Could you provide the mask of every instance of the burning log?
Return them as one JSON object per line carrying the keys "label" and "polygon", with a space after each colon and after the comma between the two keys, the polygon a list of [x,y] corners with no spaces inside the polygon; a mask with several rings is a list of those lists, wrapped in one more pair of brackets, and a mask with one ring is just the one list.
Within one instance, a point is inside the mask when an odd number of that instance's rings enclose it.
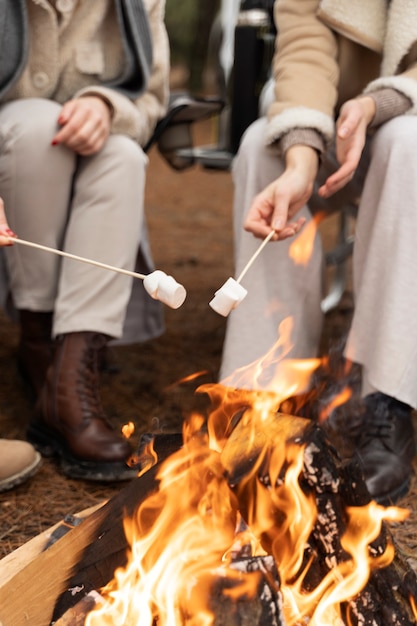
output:
{"label": "burning log", "polygon": [[282,599],[279,591],[279,577],[275,562],[271,557],[254,557],[232,563],[232,568],[239,569],[245,573],[262,570],[264,574],[261,578],[254,597],[241,596],[235,601],[226,594],[223,586],[221,586],[220,592],[217,596],[217,607],[213,607],[214,618],[213,626],[222,626],[226,624],[233,626],[243,626],[248,623],[261,626],[279,626],[285,624],[282,608]]}
{"label": "burning log", "polygon": [[86,618],[89,613],[98,606],[100,605],[102,598],[96,591],[92,591],[85,595],[72,607],[61,616],[58,620],[53,622],[53,626],[83,626]]}
{"label": "burning log", "polygon": [[[209,588],[208,601],[209,608],[213,615],[212,626],[244,626],[248,624],[252,626],[285,626],[282,610],[282,599],[279,593],[279,578],[275,563],[272,557],[254,557],[237,559],[233,565],[237,572],[242,572],[242,577],[248,574],[258,574],[258,582],[252,594],[245,594],[239,593],[236,599],[232,592],[241,585],[242,579],[238,577],[233,581],[219,573],[208,580],[200,581],[200,585]],[[58,620],[54,622],[52,626],[83,626],[87,615],[102,604],[103,598],[96,592],[90,592],[64,613]],[[191,598],[182,598],[182,604],[178,607],[179,623],[183,626],[190,626],[194,624],[193,617],[188,615],[187,605]],[[200,593],[201,589],[194,589],[192,593]]]}
{"label": "burning log", "polygon": [[[284,478],[293,463],[292,446],[304,448],[302,468],[299,477],[299,484],[306,497],[314,499],[315,518],[306,541],[303,558],[298,569],[291,573],[295,578],[302,576],[302,593],[314,595],[315,590],[337,570],[339,575],[349,576],[353,560],[346,546],[346,535],[357,541],[367,522],[369,508],[382,512],[382,508],[372,502],[359,468],[353,459],[342,461],[317,424],[305,419],[273,412],[262,419],[263,437],[259,430],[254,436],[252,418],[245,419],[245,414],[230,436],[222,452],[222,461],[226,469],[229,484],[237,495],[240,512],[251,528],[259,527],[259,501],[270,508],[269,525],[260,529],[261,542],[267,553],[274,555],[280,572],[280,564],[285,558],[283,546],[287,545],[293,522],[290,516],[297,512],[290,506],[291,496]],[[353,597],[342,597],[341,616],[345,624],[363,626],[407,625],[416,624],[415,603],[417,596],[417,579],[415,574],[401,557],[386,523],[383,521],[377,534],[370,535],[369,549],[370,571],[368,581]],[[278,472],[271,467],[278,448],[281,461]],[[309,519],[300,518],[301,525],[308,526]]]}
{"label": "burning log", "polygon": [[[279,589],[279,576],[274,559],[270,556],[240,558],[232,561],[231,568],[242,573],[242,577],[234,580],[227,576],[217,576],[209,587],[209,594],[208,605],[213,617],[212,626],[244,626],[248,624],[252,626],[285,626],[285,622],[282,607],[282,599]],[[258,582],[250,593],[233,593],[247,576],[252,574],[257,575]],[[183,622],[184,626],[194,623],[185,617]]]}

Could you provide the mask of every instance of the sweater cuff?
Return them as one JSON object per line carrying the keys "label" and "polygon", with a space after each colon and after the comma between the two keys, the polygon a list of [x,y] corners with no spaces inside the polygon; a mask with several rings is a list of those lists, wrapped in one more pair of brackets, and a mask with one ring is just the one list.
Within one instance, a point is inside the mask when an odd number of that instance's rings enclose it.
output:
{"label": "sweater cuff", "polygon": [[303,145],[312,147],[319,153],[320,159],[325,152],[325,143],[323,138],[320,133],[313,129],[309,128],[296,128],[291,130],[281,137],[278,143],[279,151],[284,155],[288,149],[294,145]]}
{"label": "sweater cuff", "polygon": [[398,116],[403,115],[411,108],[412,104],[411,100],[404,94],[392,88],[384,88],[366,95],[370,96],[374,100],[376,107],[376,112],[374,117],[368,128],[375,128],[381,125],[391,119]]}

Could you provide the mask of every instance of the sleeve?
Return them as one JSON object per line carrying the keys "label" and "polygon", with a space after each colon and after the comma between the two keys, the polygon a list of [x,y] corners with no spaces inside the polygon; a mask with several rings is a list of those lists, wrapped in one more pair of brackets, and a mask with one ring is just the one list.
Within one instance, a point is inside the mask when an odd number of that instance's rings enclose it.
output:
{"label": "sleeve", "polygon": [[275,20],[277,28],[276,48],[273,63],[273,71],[275,86],[275,99],[268,111],[268,123],[266,139],[267,144],[275,142],[295,128],[311,129],[320,135],[325,145],[330,143],[334,134],[334,116],[337,99],[337,87],[339,79],[339,69],[337,61],[338,49],[336,35],[317,16],[319,0],[280,0],[275,3]]}
{"label": "sleeve", "polygon": [[412,106],[412,103],[408,97],[394,89],[386,88],[372,92],[369,94],[374,100],[376,107],[376,112],[374,118],[370,124],[370,128],[373,129],[378,127],[387,121],[397,116],[406,114]]}
{"label": "sleeve", "polygon": [[395,91],[407,99],[410,104],[406,113],[408,114],[417,115],[417,66],[414,66],[402,73],[394,76],[386,76],[378,78],[370,83],[369,84],[364,91],[364,94],[373,96],[378,92],[386,90]]}

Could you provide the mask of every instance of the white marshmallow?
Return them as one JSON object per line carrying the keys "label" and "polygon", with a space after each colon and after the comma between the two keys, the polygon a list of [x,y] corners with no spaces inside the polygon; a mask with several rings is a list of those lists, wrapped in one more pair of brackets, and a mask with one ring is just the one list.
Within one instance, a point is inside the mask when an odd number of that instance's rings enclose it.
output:
{"label": "white marshmallow", "polygon": [[152,297],[175,309],[180,307],[186,299],[186,289],[171,276],[169,276],[160,270],[156,270],[143,278],[143,283],[146,290]]}
{"label": "white marshmallow", "polygon": [[230,277],[219,290],[215,291],[215,297],[210,301],[209,305],[214,311],[226,317],[234,308],[236,308],[247,295],[247,290],[240,284],[234,278]]}

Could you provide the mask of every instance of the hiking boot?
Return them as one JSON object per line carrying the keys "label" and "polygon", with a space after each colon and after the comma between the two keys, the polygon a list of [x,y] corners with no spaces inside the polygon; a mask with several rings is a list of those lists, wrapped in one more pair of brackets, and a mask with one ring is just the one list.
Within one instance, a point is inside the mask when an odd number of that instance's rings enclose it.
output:
{"label": "hiking boot", "polygon": [[73,478],[102,481],[128,480],[138,474],[126,464],[132,453],[129,443],[122,435],[115,432],[108,421],[101,403],[99,391],[98,356],[107,341],[105,335],[88,331],[61,335],[57,340],[53,362],[49,368],[37,405],[35,415],[28,428],[28,439],[46,456],[58,455],[63,473]]}
{"label": "hiking boot", "polygon": [[9,490],[19,485],[35,474],[41,462],[41,455],[27,441],[0,439],[0,493]]}
{"label": "hiking boot", "polygon": [[53,352],[52,327],[52,312],[45,312],[25,310],[19,310],[20,332],[20,337],[17,354],[18,369],[20,374],[29,387],[35,398],[37,398],[41,390],[46,377],[47,370],[52,360]]}
{"label": "hiking boot", "polygon": [[409,488],[412,471],[412,463],[416,450],[411,407],[387,395],[378,392],[364,397],[364,409],[362,430],[357,442],[356,455],[363,472],[366,484],[371,496],[379,503],[385,505],[392,504],[405,495]]}

